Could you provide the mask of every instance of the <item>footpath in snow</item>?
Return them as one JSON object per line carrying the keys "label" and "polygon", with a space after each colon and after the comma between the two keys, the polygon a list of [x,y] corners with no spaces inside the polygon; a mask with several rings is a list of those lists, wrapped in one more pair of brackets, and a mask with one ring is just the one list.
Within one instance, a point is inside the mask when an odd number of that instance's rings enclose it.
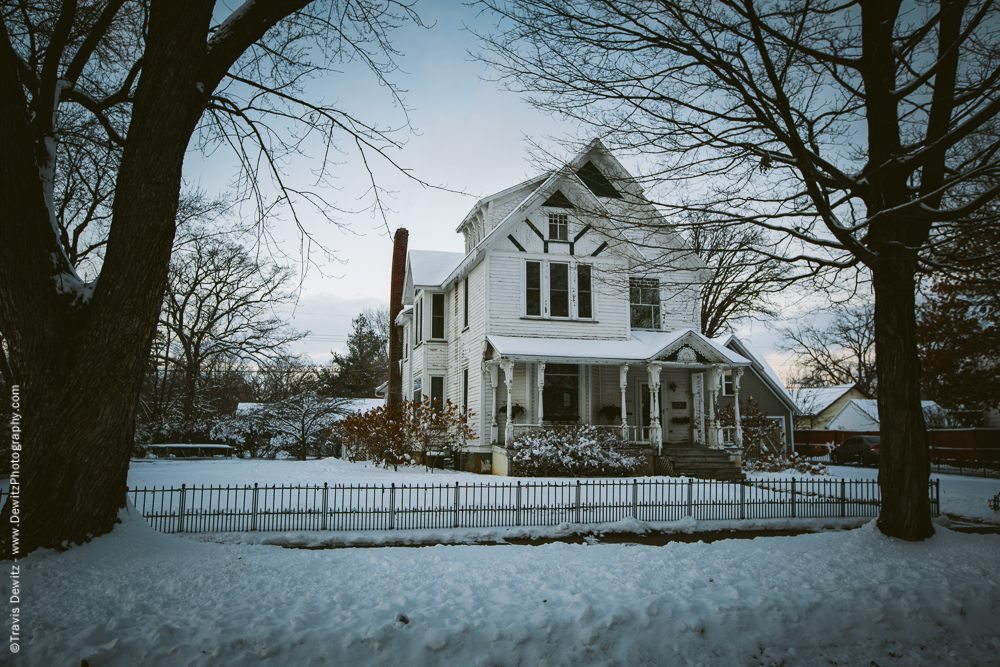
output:
{"label": "footpath in snow", "polygon": [[410,665],[725,665],[998,665],[1000,644],[1000,536],[958,534],[941,527],[930,541],[914,544],[886,538],[871,523],[852,531],[652,547],[615,545],[455,546],[304,551],[261,545],[204,543],[154,532],[132,510],[113,533],[63,553],[41,552],[22,559],[24,640],[19,655],[5,657],[6,664],[47,666],[58,665],[198,665]]}

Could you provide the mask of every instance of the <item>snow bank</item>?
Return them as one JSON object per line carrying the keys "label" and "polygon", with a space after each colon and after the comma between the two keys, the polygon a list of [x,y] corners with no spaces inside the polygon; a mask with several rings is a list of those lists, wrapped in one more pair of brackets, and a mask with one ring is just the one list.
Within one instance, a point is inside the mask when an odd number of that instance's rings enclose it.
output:
{"label": "snow bank", "polygon": [[995,665],[1000,647],[1000,536],[964,535],[940,528],[933,538],[917,545],[883,537],[870,524],[857,530],[792,537],[648,547],[615,545],[445,546],[405,549],[287,550],[263,545],[203,543],[153,532],[132,510],[112,533],[64,553],[42,552],[22,559],[25,640],[16,665],[145,665],[371,665],[407,663],[408,667],[447,665],[869,665]]}

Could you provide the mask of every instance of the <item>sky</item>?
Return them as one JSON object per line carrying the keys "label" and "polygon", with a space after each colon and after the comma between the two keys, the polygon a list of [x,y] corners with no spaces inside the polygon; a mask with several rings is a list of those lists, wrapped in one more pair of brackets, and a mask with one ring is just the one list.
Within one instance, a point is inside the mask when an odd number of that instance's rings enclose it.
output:
{"label": "sky", "polygon": [[[329,168],[334,185],[317,191],[345,212],[338,215],[335,225],[303,206],[300,219],[314,241],[335,252],[337,260],[304,269],[298,263],[298,302],[279,311],[294,327],[311,333],[293,349],[319,363],[329,363],[331,350],[344,351],[352,320],[362,309],[388,305],[392,241],[390,233],[402,225],[409,230],[409,248],[462,252],[464,243],[455,229],[480,197],[502,190],[540,172],[531,162],[530,147],[534,141],[557,155],[569,154],[559,140],[589,138],[585,130],[533,109],[516,94],[501,90],[485,66],[468,55],[479,47],[472,30],[489,31],[491,18],[455,0],[420,0],[416,7],[426,28],[409,23],[392,32],[400,69],[389,78],[404,91],[405,113],[369,71],[350,63],[308,83],[308,97],[332,102],[366,121],[396,128],[409,120],[411,128],[394,135],[405,143],[390,156],[416,178],[439,188],[424,187],[377,157],[368,160],[378,186],[392,192],[385,219],[361,208],[371,203],[369,176],[358,153],[345,150]],[[209,156],[193,152],[186,162],[186,183],[212,193],[224,189],[237,168],[232,153],[219,149]],[[763,354],[783,377],[790,368],[786,358],[775,350],[776,335],[761,323],[749,323],[736,333]],[[303,239],[287,214],[272,224],[279,251],[294,262],[302,256]],[[312,186],[322,155],[318,141],[307,160],[291,160],[285,167],[285,179],[299,187]],[[245,218],[253,214],[247,204],[236,213]],[[636,170],[626,157],[621,159],[627,168]],[[339,145],[346,150],[351,145],[344,139]]]}

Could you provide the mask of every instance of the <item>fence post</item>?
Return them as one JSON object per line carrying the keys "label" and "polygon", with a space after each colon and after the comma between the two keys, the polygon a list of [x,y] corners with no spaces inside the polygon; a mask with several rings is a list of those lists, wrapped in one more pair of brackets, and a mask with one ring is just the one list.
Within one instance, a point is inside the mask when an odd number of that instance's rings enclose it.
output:
{"label": "fence post", "polygon": [[251,531],[257,531],[258,503],[258,484],[255,482],[252,497],[252,508],[251,527]]}
{"label": "fence post", "polygon": [[740,484],[740,519],[745,521],[746,515],[745,496],[746,484],[745,482]]}
{"label": "fence post", "polygon": [[632,518],[637,520],[638,493],[637,486],[638,483],[636,479],[633,479],[632,492]]}
{"label": "fence post", "polygon": [[521,483],[519,480],[517,483],[516,512],[515,517],[515,523],[517,527],[521,525],[520,517],[521,509]]}
{"label": "fence post", "polygon": [[575,523],[581,523],[581,484],[578,479],[576,483],[575,498]]}
{"label": "fence post", "polygon": [[459,483],[457,480],[455,484],[454,499],[454,527],[457,528],[460,526],[459,503]]}
{"label": "fence post", "polygon": [[796,518],[796,500],[795,493],[796,479],[792,476],[791,483],[791,514],[792,518]]}
{"label": "fence post", "polygon": [[322,509],[321,530],[327,530],[328,524],[328,483],[324,482],[322,498]]}
{"label": "fence post", "polygon": [[186,485],[182,483],[178,508],[177,532],[184,532],[184,516],[186,501]]}
{"label": "fence post", "polygon": [[935,500],[934,507],[934,517],[940,516],[940,480],[939,478],[934,481],[934,487],[935,491],[934,496]]}
{"label": "fence post", "polygon": [[390,495],[389,522],[389,529],[393,530],[395,526],[395,484],[391,482]]}
{"label": "fence post", "polygon": [[687,511],[687,516],[693,517],[693,479],[688,477]]}
{"label": "fence post", "polygon": [[841,518],[846,517],[846,480],[841,478],[840,483],[841,490],[840,491],[840,514]]}

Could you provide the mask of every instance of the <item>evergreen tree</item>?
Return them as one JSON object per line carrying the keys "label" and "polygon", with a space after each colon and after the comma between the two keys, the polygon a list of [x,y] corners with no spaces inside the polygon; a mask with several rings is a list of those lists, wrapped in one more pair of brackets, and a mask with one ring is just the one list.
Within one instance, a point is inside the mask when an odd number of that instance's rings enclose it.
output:
{"label": "evergreen tree", "polygon": [[347,340],[348,352],[343,355],[333,351],[332,370],[323,369],[320,374],[320,381],[323,386],[323,393],[332,396],[356,398],[374,398],[377,387],[388,379],[388,309],[382,308],[365,310],[352,320],[353,329]]}

